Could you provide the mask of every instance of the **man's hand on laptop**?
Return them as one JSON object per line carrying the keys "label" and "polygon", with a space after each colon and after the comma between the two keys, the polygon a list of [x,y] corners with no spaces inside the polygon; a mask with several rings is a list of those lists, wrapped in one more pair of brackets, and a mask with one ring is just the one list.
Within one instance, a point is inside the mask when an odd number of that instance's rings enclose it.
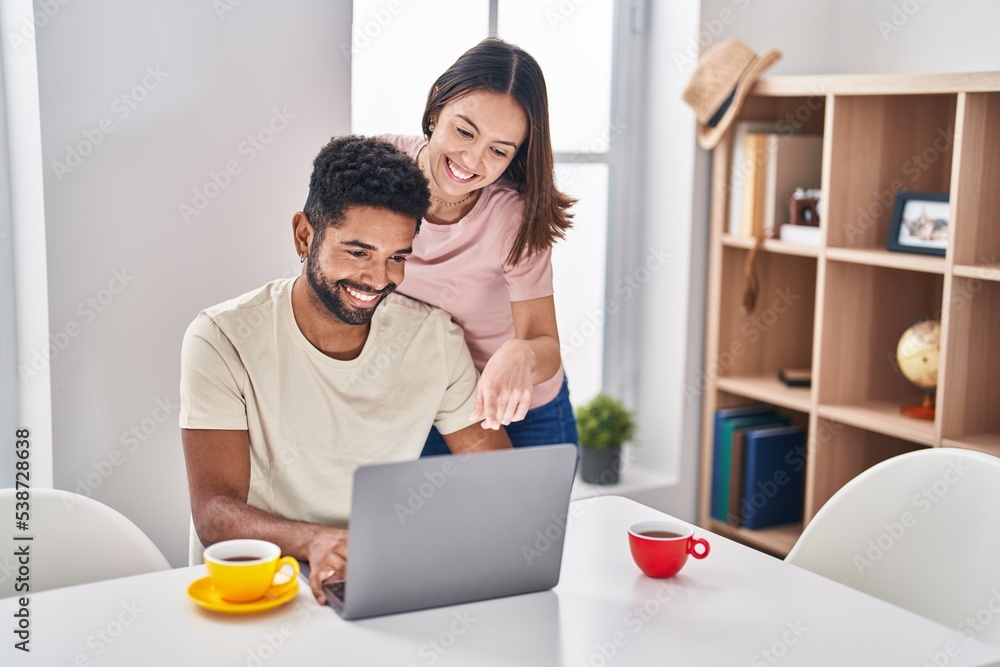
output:
{"label": "man's hand on laptop", "polygon": [[316,532],[308,547],[308,557],[310,569],[309,584],[315,598],[320,605],[326,604],[327,600],[322,588],[322,583],[329,578],[341,579],[346,578],[348,551],[348,530],[318,526]]}

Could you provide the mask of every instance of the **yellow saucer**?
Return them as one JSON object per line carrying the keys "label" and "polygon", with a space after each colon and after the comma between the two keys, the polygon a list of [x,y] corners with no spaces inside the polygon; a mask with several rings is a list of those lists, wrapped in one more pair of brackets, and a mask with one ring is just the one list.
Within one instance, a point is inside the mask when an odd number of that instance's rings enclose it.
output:
{"label": "yellow saucer", "polygon": [[260,599],[244,603],[235,603],[224,600],[212,585],[209,577],[205,577],[195,581],[188,587],[187,592],[189,598],[201,607],[214,611],[233,614],[243,614],[259,612],[277,607],[291,600],[297,595],[299,588],[297,579],[292,587],[280,595],[275,596],[269,591]]}

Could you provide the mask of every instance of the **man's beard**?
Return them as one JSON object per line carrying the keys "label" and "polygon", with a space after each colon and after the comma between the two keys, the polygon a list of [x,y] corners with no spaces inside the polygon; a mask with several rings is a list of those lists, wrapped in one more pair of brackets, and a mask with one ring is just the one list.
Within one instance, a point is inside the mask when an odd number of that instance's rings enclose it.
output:
{"label": "man's beard", "polygon": [[[396,289],[396,283],[388,283],[381,291],[368,286],[343,279],[335,282],[329,281],[326,277],[320,274],[314,262],[307,263],[306,275],[308,282],[322,302],[332,314],[345,323],[353,325],[364,325],[369,323],[377,307],[389,293]],[[367,308],[362,308],[346,303],[342,297],[341,291],[347,286],[357,291],[365,293],[379,293],[381,296],[372,302],[371,306]]]}

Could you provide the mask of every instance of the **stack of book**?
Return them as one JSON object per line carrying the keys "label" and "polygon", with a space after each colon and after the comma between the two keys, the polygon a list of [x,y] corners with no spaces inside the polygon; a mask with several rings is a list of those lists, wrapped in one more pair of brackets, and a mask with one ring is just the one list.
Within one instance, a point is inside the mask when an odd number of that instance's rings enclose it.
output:
{"label": "stack of book", "polygon": [[711,517],[741,528],[758,529],[802,521],[806,433],[768,406],[755,405],[720,409],[715,413],[714,428],[711,502]]}
{"label": "stack of book", "polygon": [[769,237],[777,236],[779,228],[789,221],[788,199],[797,188],[820,189],[822,165],[822,135],[802,135],[776,132],[773,123],[745,121],[735,124],[733,131],[733,150],[731,166],[727,233],[735,236],[756,237],[762,233]]}

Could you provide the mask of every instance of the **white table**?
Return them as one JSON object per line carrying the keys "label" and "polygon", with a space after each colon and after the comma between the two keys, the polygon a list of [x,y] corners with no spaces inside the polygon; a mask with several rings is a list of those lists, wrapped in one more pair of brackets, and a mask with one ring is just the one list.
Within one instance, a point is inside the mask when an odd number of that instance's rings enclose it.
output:
{"label": "white table", "polygon": [[[315,604],[304,585],[295,601],[259,615],[229,616],[201,610],[185,597],[186,585],[204,574],[203,565],[35,594],[31,601],[31,655],[14,650],[11,630],[4,630],[0,658],[1,665],[242,666],[333,664],[340,666],[532,666],[601,667],[605,665],[710,665],[905,666],[942,665],[961,667],[1000,664],[1000,650],[965,637],[950,629],[710,533],[696,530],[712,544],[707,560],[691,560],[679,576],[669,580],[649,580],[637,570],[629,554],[625,527],[634,521],[664,517],[660,512],[623,498],[610,496],[572,503],[561,581],[554,591],[352,622],[343,621],[332,609]],[[0,615],[11,629],[15,600],[0,599]]]}

